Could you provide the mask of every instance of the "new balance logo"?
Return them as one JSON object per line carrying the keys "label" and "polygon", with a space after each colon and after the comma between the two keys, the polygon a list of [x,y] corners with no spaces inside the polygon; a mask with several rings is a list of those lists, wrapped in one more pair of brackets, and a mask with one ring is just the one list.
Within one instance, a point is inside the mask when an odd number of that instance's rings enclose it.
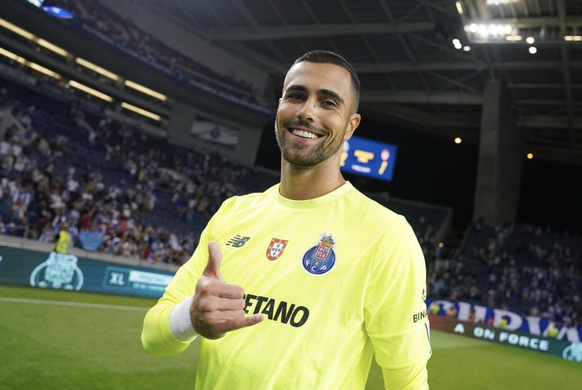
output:
{"label": "new balance logo", "polygon": [[228,241],[226,245],[228,246],[232,246],[236,248],[239,248],[246,244],[250,239],[250,237],[242,236],[240,235],[236,235]]}

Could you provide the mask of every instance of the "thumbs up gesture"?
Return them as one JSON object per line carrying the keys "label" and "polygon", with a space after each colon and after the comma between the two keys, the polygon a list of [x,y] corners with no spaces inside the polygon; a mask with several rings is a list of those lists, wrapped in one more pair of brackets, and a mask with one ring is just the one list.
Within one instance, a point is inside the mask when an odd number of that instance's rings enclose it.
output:
{"label": "thumbs up gesture", "polygon": [[195,294],[190,309],[190,315],[193,326],[197,333],[208,339],[217,339],[223,337],[227,332],[254,325],[263,320],[263,314],[258,314],[245,318],[245,302],[243,298],[244,292],[240,286],[224,282],[220,270],[222,256],[219,246],[215,241],[208,244],[209,258],[208,263],[203,273],[196,284]]}

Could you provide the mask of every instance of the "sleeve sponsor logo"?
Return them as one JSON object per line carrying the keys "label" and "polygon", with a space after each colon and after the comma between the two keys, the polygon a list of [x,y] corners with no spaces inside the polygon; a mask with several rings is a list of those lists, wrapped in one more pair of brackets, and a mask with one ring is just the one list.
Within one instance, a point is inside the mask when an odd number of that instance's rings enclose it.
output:
{"label": "sleeve sponsor logo", "polygon": [[426,309],[422,311],[413,315],[413,322],[415,323],[419,321],[428,317],[428,313]]}

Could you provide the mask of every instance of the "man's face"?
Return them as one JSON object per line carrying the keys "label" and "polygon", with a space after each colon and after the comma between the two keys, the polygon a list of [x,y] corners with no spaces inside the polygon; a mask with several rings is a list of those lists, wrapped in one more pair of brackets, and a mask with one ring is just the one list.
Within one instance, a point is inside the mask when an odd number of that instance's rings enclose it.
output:
{"label": "man's face", "polygon": [[283,95],[279,103],[275,125],[275,134],[284,159],[295,166],[304,167],[310,167],[315,166],[336,156],[338,164],[344,141],[349,139],[360,121],[360,116],[354,112],[355,100],[355,93],[352,87],[350,73],[339,65],[315,63],[305,61],[294,65],[287,74],[283,89]]}

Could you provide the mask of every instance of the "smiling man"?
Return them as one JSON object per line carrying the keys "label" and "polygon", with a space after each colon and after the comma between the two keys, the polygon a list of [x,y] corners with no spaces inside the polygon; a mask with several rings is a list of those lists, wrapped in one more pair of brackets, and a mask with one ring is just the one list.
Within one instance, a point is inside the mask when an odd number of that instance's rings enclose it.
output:
{"label": "smiling man", "polygon": [[324,50],[305,53],[296,61],[287,74],[277,112],[275,131],[282,156],[281,183],[260,194],[254,194],[228,199],[213,217],[201,236],[199,245],[192,257],[178,272],[161,299],[146,315],[142,336],[144,348],[156,356],[174,355],[184,351],[196,336],[202,338],[195,388],[207,390],[224,389],[353,390],[364,389],[373,357],[382,368],[386,389],[428,390],[426,364],[431,354],[429,326],[426,313],[426,273],[423,255],[413,231],[405,219],[364,196],[342,177],[340,169],[341,148],[360,124],[358,109],[360,83],[351,65],[339,55]]}

